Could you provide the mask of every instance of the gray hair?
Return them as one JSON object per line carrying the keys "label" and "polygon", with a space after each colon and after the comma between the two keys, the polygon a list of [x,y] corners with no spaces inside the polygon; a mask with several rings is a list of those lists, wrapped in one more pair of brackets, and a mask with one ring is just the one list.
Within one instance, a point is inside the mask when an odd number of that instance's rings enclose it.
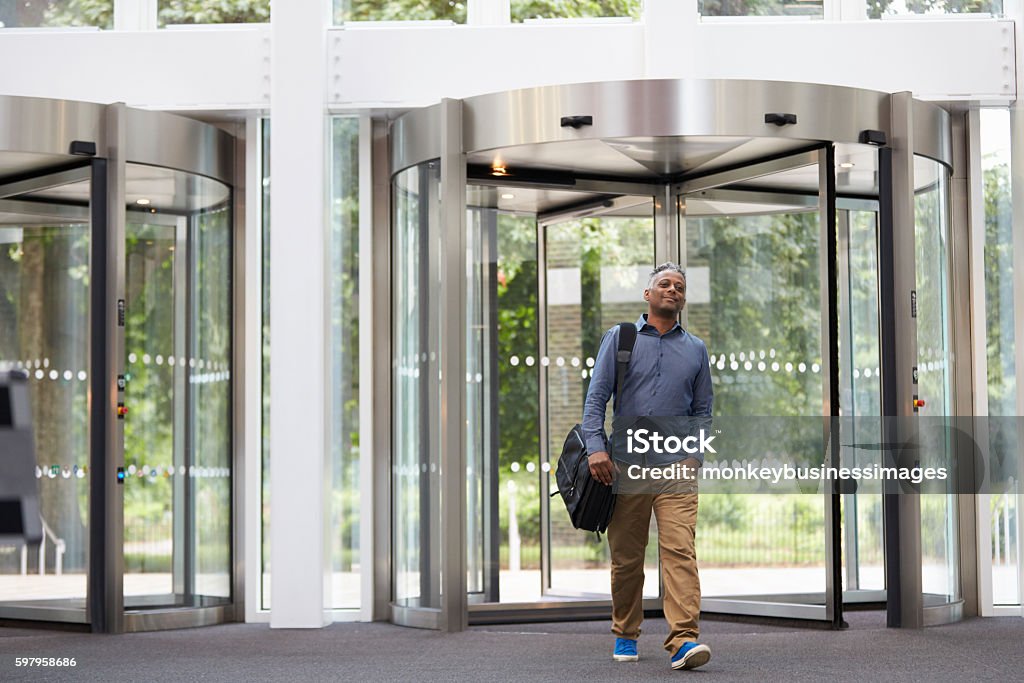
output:
{"label": "gray hair", "polygon": [[672,262],[665,262],[654,269],[650,276],[647,289],[653,289],[656,280],[661,273],[666,272],[674,272],[679,274],[683,279],[685,286],[686,280],[686,275],[684,270],[679,265]]}

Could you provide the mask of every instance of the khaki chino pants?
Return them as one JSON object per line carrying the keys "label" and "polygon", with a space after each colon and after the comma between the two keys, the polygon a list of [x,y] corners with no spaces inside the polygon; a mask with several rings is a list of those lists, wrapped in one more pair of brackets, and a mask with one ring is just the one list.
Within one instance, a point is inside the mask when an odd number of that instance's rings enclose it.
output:
{"label": "khaki chino pants", "polygon": [[664,648],[673,655],[685,642],[697,640],[699,634],[700,588],[694,540],[698,506],[698,497],[694,483],[693,493],[623,494],[617,496],[613,516],[608,527],[608,539],[610,547],[613,633],[621,638],[637,639],[641,632],[645,550],[647,545],[652,510],[657,520],[658,538],[664,590],[663,610],[670,629]]}

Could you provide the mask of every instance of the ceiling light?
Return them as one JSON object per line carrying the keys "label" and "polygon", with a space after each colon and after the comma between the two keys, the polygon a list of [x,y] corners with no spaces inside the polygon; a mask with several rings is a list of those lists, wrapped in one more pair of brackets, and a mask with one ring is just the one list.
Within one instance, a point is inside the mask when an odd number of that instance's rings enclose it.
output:
{"label": "ceiling light", "polygon": [[146,206],[150,204],[151,200],[147,198],[140,198],[135,201],[139,205]]}
{"label": "ceiling light", "polygon": [[510,200],[514,199],[515,195],[511,193],[502,193],[501,195],[501,199]]}
{"label": "ceiling light", "polygon": [[843,162],[839,164],[839,168],[845,169],[849,169],[854,167],[856,165],[852,162]]}

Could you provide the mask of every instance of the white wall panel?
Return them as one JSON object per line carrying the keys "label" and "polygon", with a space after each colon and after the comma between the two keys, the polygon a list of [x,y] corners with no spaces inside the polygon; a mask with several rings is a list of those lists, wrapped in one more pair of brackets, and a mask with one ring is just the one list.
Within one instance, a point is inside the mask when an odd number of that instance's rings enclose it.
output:
{"label": "white wall panel", "polygon": [[171,110],[188,109],[256,109],[268,107],[270,98],[270,26],[258,25],[252,27],[134,32],[34,32],[0,33],[0,94],[81,100],[105,103],[121,101],[133,106]]}
{"label": "white wall panel", "polygon": [[540,85],[636,78],[644,73],[643,25],[632,23],[566,25],[516,25],[501,27],[468,27],[464,26],[408,28],[386,27],[331,29],[329,43],[331,70],[328,95],[331,106],[342,108],[420,106],[437,102],[443,97],[461,98],[472,95]]}
{"label": "white wall panel", "polygon": [[[651,77],[712,77],[792,80],[845,85],[891,91],[908,90],[925,99],[1012,100],[1017,92],[1012,21],[946,18],[941,20],[850,22],[708,22],[668,31],[633,23],[484,26],[366,26],[329,29],[327,98],[334,109],[418,106],[453,97],[550,84]],[[0,63],[19,66],[0,71],[0,93],[62,98],[169,109],[266,109],[270,100],[270,34],[267,26],[136,32],[0,32]],[[693,49],[681,50],[679,41],[692,35]]]}
{"label": "white wall panel", "polygon": [[892,92],[910,91],[918,98],[936,100],[961,99],[1014,99],[1015,91],[1013,21],[940,19],[927,21],[804,22],[799,24],[716,23],[703,25],[697,34],[700,42],[697,54],[706,55],[699,70],[702,77],[801,81],[849,86]]}
{"label": "white wall panel", "polygon": [[[909,90],[923,99],[962,99],[1011,100],[1016,94],[1012,21],[965,19],[909,21],[764,23],[747,21],[703,23],[691,31],[644,30],[642,23],[631,24],[482,27],[339,28],[330,30],[329,101],[334,109],[420,106],[438,101],[443,97],[461,97],[516,88],[563,83],[654,77],[744,78],[805,81],[891,91]],[[680,60],[679,36],[694,36],[694,64]]]}

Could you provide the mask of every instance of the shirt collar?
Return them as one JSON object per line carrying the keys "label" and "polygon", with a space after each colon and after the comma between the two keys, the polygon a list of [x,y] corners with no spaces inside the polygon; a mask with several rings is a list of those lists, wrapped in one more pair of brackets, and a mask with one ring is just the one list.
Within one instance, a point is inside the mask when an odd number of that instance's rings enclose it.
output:
{"label": "shirt collar", "polygon": [[[637,328],[638,332],[642,331],[647,327],[649,327],[657,333],[657,328],[647,322],[647,313],[643,313],[637,320],[635,324]],[[666,334],[674,332],[678,329],[680,333],[685,332],[677,320],[671,329]]]}

